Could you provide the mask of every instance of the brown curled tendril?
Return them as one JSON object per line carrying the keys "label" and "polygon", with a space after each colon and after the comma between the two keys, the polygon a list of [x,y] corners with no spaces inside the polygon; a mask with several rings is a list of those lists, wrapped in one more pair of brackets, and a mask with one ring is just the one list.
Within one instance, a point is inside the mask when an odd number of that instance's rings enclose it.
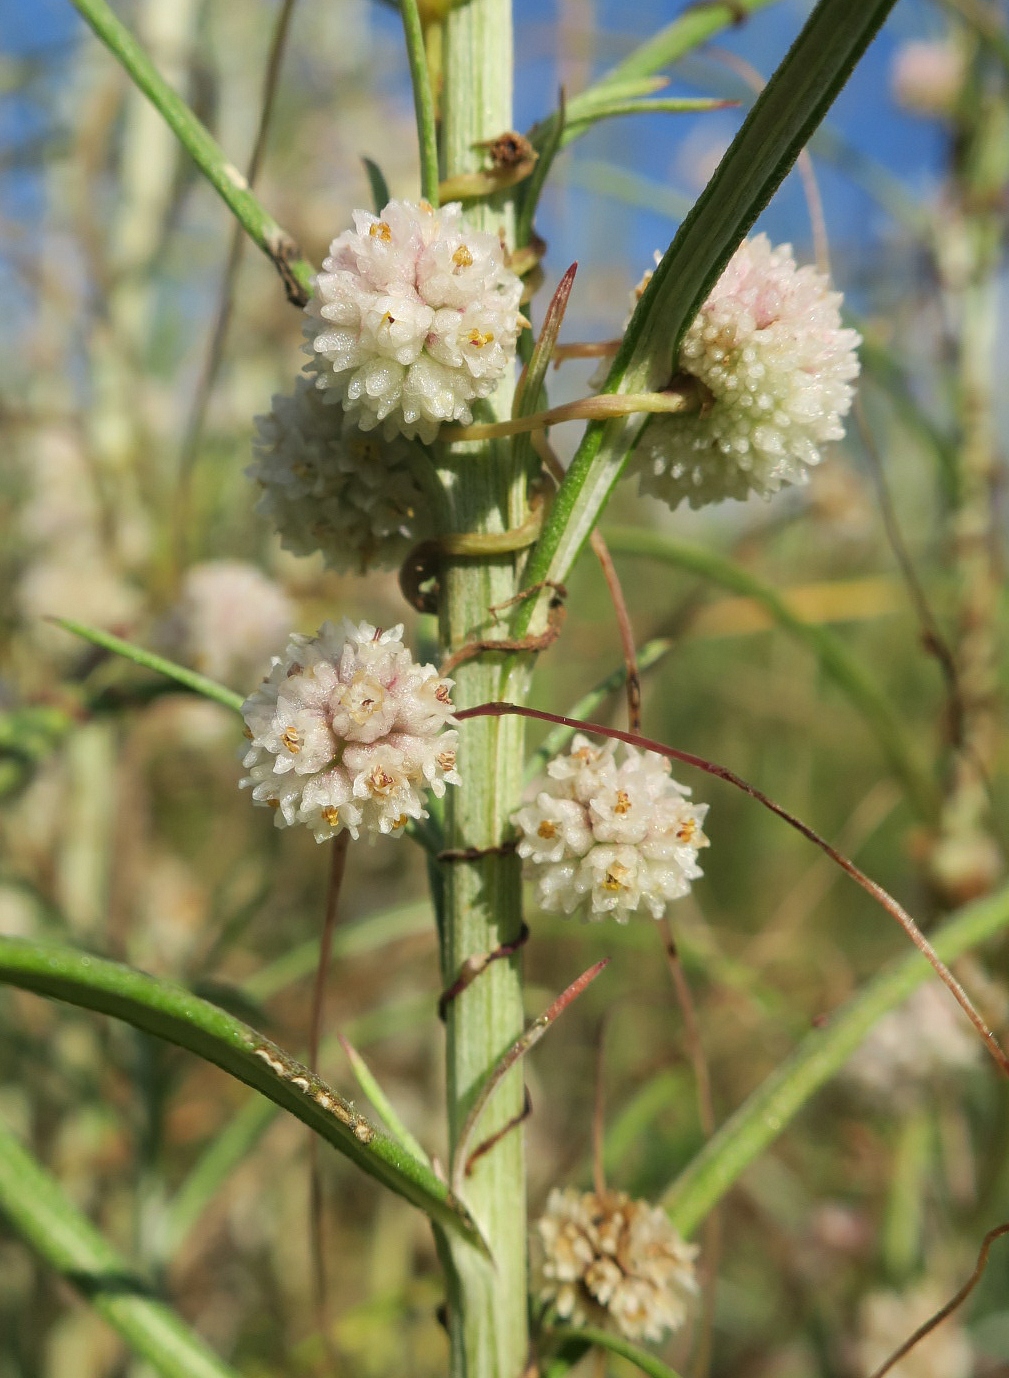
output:
{"label": "brown curled tendril", "polygon": [[[544,502],[542,493],[533,493],[528,516],[521,526],[502,532],[480,533],[449,533],[421,542],[410,550],[402,564],[398,576],[401,592],[408,603],[419,611],[434,614],[438,611],[440,572],[444,559],[484,558],[514,553],[532,546],[539,537],[544,522]],[[424,585],[434,585],[426,590]]]}
{"label": "brown curled tendril", "polygon": [[465,960],[455,981],[442,992],[438,1002],[438,1016],[443,1023],[446,1018],[448,1005],[453,1001],[484,971],[495,961],[512,956],[519,951],[529,939],[530,931],[527,925],[523,922],[518,935],[513,941],[503,944],[489,953],[475,954]]}
{"label": "brown curled tendril", "polygon": [[567,593],[565,586],[547,580],[538,585],[523,591],[519,597],[523,598],[548,586],[554,591],[548,606],[547,626],[542,633],[521,638],[481,639],[467,643],[450,654],[442,664],[440,672],[445,677],[461,664],[484,653],[536,653],[547,649],[560,635],[566,613],[564,603]]}
{"label": "brown curled tendril", "polygon": [[531,1116],[533,1109],[531,1097],[527,1086],[523,1086],[524,1096],[523,1109],[516,1115],[511,1118],[498,1130],[480,1143],[467,1158],[464,1170],[464,1177],[470,1176],[478,1160],[496,1146],[499,1142]]}
{"label": "brown curled tendril", "polygon": [[947,1303],[925,1322],[878,1368],[871,1374],[869,1378],[882,1378],[922,1340],[962,1305],[980,1281],[986,1267],[991,1247],[995,1240],[1009,1232],[1009,1221],[991,1229],[984,1237],[973,1273],[967,1281]]}

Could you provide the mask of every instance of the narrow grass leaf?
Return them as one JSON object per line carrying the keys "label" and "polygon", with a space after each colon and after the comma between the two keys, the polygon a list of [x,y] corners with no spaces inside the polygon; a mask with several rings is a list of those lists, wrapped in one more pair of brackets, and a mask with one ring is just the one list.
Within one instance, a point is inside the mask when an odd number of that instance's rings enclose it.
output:
{"label": "narrow grass leaf", "polygon": [[240,714],[244,700],[243,696],[202,675],[103,630],[67,618],[55,617],[49,619],[67,631],[93,644],[131,661],[139,666],[170,678],[189,690],[212,700]]}
{"label": "narrow grass leaf", "polygon": [[138,1274],[67,1198],[59,1182],[36,1161],[0,1122],[0,1213],[48,1266],[73,1285],[140,1358],[144,1359],[161,1378],[238,1378],[237,1372],[217,1358],[203,1340],[192,1332],[172,1308],[156,1296],[149,1281]]}
{"label": "narrow grass leaf", "polygon": [[483,1250],[482,1237],[465,1208],[433,1172],[368,1123],[333,1088],[275,1044],[244,1023],[179,986],[113,962],[71,949],[0,937],[0,982],[106,1014],[194,1053],[256,1089],[295,1116],[370,1175],[424,1211],[453,1234]]}

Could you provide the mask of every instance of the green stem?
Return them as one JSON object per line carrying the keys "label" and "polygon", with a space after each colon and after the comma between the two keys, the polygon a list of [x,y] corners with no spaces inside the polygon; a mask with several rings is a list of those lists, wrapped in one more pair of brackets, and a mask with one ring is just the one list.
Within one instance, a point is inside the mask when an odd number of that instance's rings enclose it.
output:
{"label": "green stem", "polygon": [[439,166],[436,117],[423,30],[416,0],[401,0],[401,9],[414,101],[419,144],[421,194],[434,208],[439,205]]}
{"label": "green stem", "polygon": [[138,1355],[145,1359],[162,1378],[237,1378],[236,1372],[217,1358],[205,1343],[189,1329],[172,1308],[152,1294],[149,1282],[134,1273],[131,1267],[65,1196],[58,1182],[30,1156],[0,1122],[0,1211],[15,1229],[51,1267],[72,1283]]}
{"label": "green stem", "polygon": [[[738,1109],[665,1192],[663,1202],[677,1228],[685,1235],[691,1234],[749,1166],[772,1143],[809,1100],[842,1067],[879,1018],[898,1005],[934,975],[931,966],[916,952],[875,977],[820,1028],[810,1033],[793,1052]],[[961,910],[930,937],[937,955],[948,964],[1009,925],[1009,887],[993,896]]]}
{"label": "green stem", "polygon": [[[443,866],[442,972],[446,987],[455,981],[464,962],[518,940],[522,924],[520,866],[515,854],[501,850],[522,791],[523,729],[483,720],[461,726],[458,763],[463,785],[449,792],[445,823],[445,847],[482,852],[476,859],[451,861]],[[454,1242],[440,1252],[446,1265],[452,1378],[519,1378],[528,1361],[524,1135],[518,1127],[480,1157],[466,1183],[466,1199],[491,1248],[493,1267],[464,1245]],[[511,0],[471,0],[450,9],[444,27],[441,148],[443,176],[453,177],[479,170],[480,145],[513,127]],[[447,1008],[447,1091],[450,1147],[453,1153],[469,1112],[488,1076],[524,1028],[520,956],[493,961]],[[451,531],[487,534],[520,528],[528,517],[524,467],[516,462],[510,441],[453,444],[439,460]],[[444,654],[475,640],[506,635],[488,610],[513,598],[517,590],[519,554],[506,552],[478,557],[451,557],[443,564],[439,635]],[[453,699],[460,708],[476,705],[501,691],[501,657],[486,652],[459,665]],[[481,1129],[489,1137],[520,1115],[524,1104],[522,1071],[516,1066],[499,1086]],[[513,193],[507,191],[467,210],[469,222],[514,244]],[[511,415],[512,388],[506,381],[490,399],[489,410],[497,420]]]}
{"label": "green stem", "polygon": [[268,213],[251,191],[245,178],[182,97],[166,82],[142,47],[105,0],[71,0],[77,10],[163,117],[199,168],[259,248],[270,258],[282,279],[290,301],[303,306],[310,296],[314,267],[303,257],[295,241]]}
{"label": "green stem", "polygon": [[718,552],[655,532],[638,528],[607,528],[606,541],[612,553],[655,560],[693,573],[725,589],[752,599],[766,610],[779,627],[814,653],[822,670],[848,698],[870,728],[917,813],[927,819],[935,816],[938,801],[935,784],[911,743],[889,700],[866,669],[841,639],[828,628],[802,620],[776,590]]}

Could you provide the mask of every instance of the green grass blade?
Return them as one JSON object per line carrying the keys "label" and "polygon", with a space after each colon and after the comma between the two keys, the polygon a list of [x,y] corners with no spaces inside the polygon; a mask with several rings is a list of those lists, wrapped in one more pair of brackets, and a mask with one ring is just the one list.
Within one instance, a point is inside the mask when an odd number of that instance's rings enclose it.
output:
{"label": "green grass blade", "polygon": [[374,212],[379,215],[392,198],[384,174],[378,164],[373,160],[365,156],[362,161],[369,182]]}
{"label": "green grass blade", "polygon": [[[596,82],[569,100],[564,129],[559,136],[562,147],[589,130],[597,112],[604,105],[626,102],[655,89],[655,84],[649,80],[654,74],[678,61],[714,36],[738,23],[741,17],[764,8],[774,0],[735,0],[731,3],[719,3],[688,6],[685,12],[636,49],[616,67],[607,72]],[[556,112],[532,129],[529,136],[538,148],[556,133]]]}
{"label": "green grass blade", "polygon": [[678,1378],[677,1373],[652,1354],[619,1335],[593,1327],[565,1328],[550,1329],[549,1336],[565,1345],[572,1344],[577,1347],[583,1343],[587,1343],[615,1354],[629,1361],[650,1378]]}
{"label": "green grass blade", "polygon": [[[160,1224],[158,1249],[160,1257],[167,1261],[179,1250],[195,1228],[228,1178],[254,1148],[279,1112],[279,1106],[255,1094],[235,1114],[218,1136],[205,1148],[165,1209]],[[435,998],[433,994],[412,997],[369,1011],[344,1026],[356,1045],[363,1046],[381,1036],[415,1028],[434,1017]],[[336,1051],[336,1037],[324,1040],[321,1051],[321,1063],[327,1064]]]}
{"label": "green grass blade", "polygon": [[341,1034],[340,1043],[350,1063],[357,1082],[391,1136],[408,1152],[426,1166],[430,1166],[430,1157],[406,1126],[365,1060],[346,1036]]}
{"label": "green grass blade", "polygon": [[243,696],[206,677],[100,629],[67,618],[53,617],[52,621],[69,632],[145,668],[170,678],[191,691],[208,698],[240,714],[244,700]]}
{"label": "green grass blade", "polygon": [[58,1181],[32,1158],[0,1122],[0,1213],[48,1265],[74,1286],[139,1356],[145,1359],[162,1378],[237,1378],[236,1371],[218,1359],[204,1342],[190,1330],[172,1308],[153,1294],[149,1283],[132,1271],[130,1266],[66,1197]]}
{"label": "green grass blade", "polygon": [[421,178],[421,194],[433,207],[439,205],[439,163],[436,118],[423,30],[417,0],[402,0],[400,5],[413,93],[418,136]]}
{"label": "green grass blade", "polygon": [[718,552],[656,532],[621,526],[606,531],[606,540],[613,554],[656,560],[697,575],[733,593],[748,597],[765,609],[778,627],[814,653],[822,670],[854,706],[872,732],[916,811],[925,818],[934,817],[937,801],[935,785],[884,692],[842,639],[828,627],[806,622],[793,611],[776,590]]}
{"label": "green grass blade", "polygon": [[268,213],[248,187],[247,181],[182,97],[166,82],[140,44],[105,0],[71,0],[76,9],[166,121],[203,175],[212,185],[257,246],[270,258],[284,283],[289,300],[303,306],[311,295],[312,264],[303,258],[297,244]]}
{"label": "green grass blade", "polygon": [[[663,1201],[675,1226],[686,1236],[692,1233],[751,1163],[767,1148],[818,1090],[843,1067],[849,1057],[880,1017],[900,1004],[917,988],[935,975],[929,963],[916,952],[875,976],[864,989],[831,1016],[825,1026],[809,1033],[794,1051],[725,1123],[666,1191]],[[942,961],[948,963],[1009,926],[1009,887],[961,910],[929,937]]]}
{"label": "green grass blade", "polygon": [[118,1018],[146,1032],[197,1054],[250,1086],[299,1119],[370,1175],[415,1205],[455,1235],[483,1248],[479,1232],[465,1208],[435,1175],[384,1134],[379,1133],[322,1080],[254,1029],[184,988],[116,963],[66,948],[4,938],[0,940],[0,981]]}
{"label": "green grass blade", "polygon": [[[682,336],[734,251],[775,192],[889,12],[896,0],[820,0],[789,52],[757,100],[715,172],[676,235],[639,302],[603,390],[607,392],[645,391],[669,378]],[[543,586],[544,594],[526,599],[514,622],[514,635],[521,636],[544,620],[550,583],[563,583],[603,509],[645,421],[641,416],[590,424],[557,494],[541,538],[533,550],[525,574],[525,587]],[[638,73],[618,70],[624,78]]]}

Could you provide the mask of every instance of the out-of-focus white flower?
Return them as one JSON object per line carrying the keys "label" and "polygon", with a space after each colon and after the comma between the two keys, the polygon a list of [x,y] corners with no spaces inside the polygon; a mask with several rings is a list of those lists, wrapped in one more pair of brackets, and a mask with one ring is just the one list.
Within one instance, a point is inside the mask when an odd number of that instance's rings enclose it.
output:
{"label": "out-of-focus white flower", "polygon": [[424,498],[411,470],[409,443],[398,437],[390,441],[343,426],[344,414],[340,406],[327,403],[327,394],[302,377],[297,380],[294,395],[273,397],[271,414],[257,418],[258,435],[252,444],[257,462],[247,471],[264,490],[255,510],[274,525],[285,548],[302,557],[321,550],[329,566],[341,572],[364,572],[371,567],[396,568],[411,546],[428,534]]}
{"label": "out-of-focus white flower", "polygon": [[[928,1280],[907,1293],[881,1292],[870,1294],[863,1299],[859,1309],[859,1336],[858,1345],[860,1368],[871,1374],[921,1325],[928,1320],[948,1301],[950,1292]],[[969,1338],[955,1316],[947,1318],[890,1371],[890,1378],[969,1378],[974,1371],[973,1350]]]}
{"label": "out-of-focus white flower", "polygon": [[164,628],[165,638],[186,661],[202,673],[227,684],[247,685],[254,680],[272,651],[286,636],[294,616],[291,602],[279,586],[255,566],[243,561],[219,560],[191,566],[183,578],[180,600]]}
{"label": "out-of-focus white flower", "polygon": [[805,482],[807,467],[820,462],[820,445],[843,437],[840,418],[848,412],[859,365],[855,351],[861,337],[840,325],[840,294],[829,290],[828,279],[811,266],[797,268],[789,245],[773,248],[763,233],[741,245],[688,330],[678,358],[679,370],[699,380],[710,392],[710,403],[695,414],[657,416],[651,421],[632,456],[630,472],[638,473],[641,491],[662,499],[674,508],[685,499],[695,508],[730,497],[741,499],[754,492],[767,497],[785,484]]}
{"label": "out-of-focus white flower", "polygon": [[983,1045],[948,991],[937,979],[921,987],[900,1007],[889,1012],[878,1021],[847,1064],[846,1075],[866,1090],[888,1100],[903,1100],[937,1077],[963,1071],[975,1065],[983,1052]]}
{"label": "out-of-focus white flower", "polygon": [[40,560],[29,567],[19,583],[16,596],[20,612],[31,624],[32,639],[43,653],[63,663],[71,663],[82,655],[82,642],[43,620],[49,616],[64,617],[121,633],[128,630],[140,614],[143,599],[138,589],[124,580],[99,553],[92,554],[82,551],[71,561],[58,558]]}
{"label": "out-of-focus white flower", "polygon": [[316,636],[292,635],[282,657],[274,657],[271,673],[242,706],[251,745],[243,761],[250,774],[241,783],[252,788],[255,802],[274,808],[277,827],[306,823],[320,842],[341,832],[398,835],[410,819],[427,817],[422,797],[429,788],[440,798],[447,784],[460,782],[455,767],[457,733],[441,730],[452,720],[451,681],[440,678],[434,666],[417,664],[402,643],[402,625],[383,632],[363,621],[359,626],[345,619],[340,629],[327,622]]}
{"label": "out-of-focus white flower", "polygon": [[697,1247],[684,1243],[662,1210],[618,1192],[582,1193],[573,1188],[553,1189],[537,1226],[543,1252],[541,1298],[554,1307],[559,1317],[576,1326],[588,1323],[614,1330],[630,1339],[656,1341],[683,1324],[689,1302],[697,1290],[693,1262],[697,1255]]}
{"label": "out-of-focus white flower", "polygon": [[909,111],[926,116],[942,116],[950,113],[959,97],[966,73],[965,54],[949,40],[918,40],[904,43],[896,50],[891,67],[891,88],[896,102]]}
{"label": "out-of-focus white flower", "polygon": [[543,909],[569,913],[588,901],[590,918],[597,919],[610,912],[621,923],[643,905],[658,919],[669,902],[688,893],[691,881],[701,875],[696,853],[709,843],[701,828],[708,806],[688,803],[689,790],[672,779],[668,760],[657,754],[622,745],[623,759],[618,766],[613,741],[598,748],[582,735],[574,736],[569,753],[554,758],[533,788],[533,800],[515,814],[512,821],[519,831],[518,853],[526,861],[525,874],[536,883],[537,900]]}
{"label": "out-of-focus white flower", "polygon": [[392,200],[378,217],[362,210],[354,212],[355,227],[334,239],[308,307],[308,351],[314,355],[319,386],[334,390],[347,413],[363,431],[382,425],[386,438],[400,434],[432,442],[442,422],[471,422],[470,402],[490,394],[515,357],[521,282],[504,263],[503,248],[495,236],[468,227],[457,202],[435,210],[426,204]]}

